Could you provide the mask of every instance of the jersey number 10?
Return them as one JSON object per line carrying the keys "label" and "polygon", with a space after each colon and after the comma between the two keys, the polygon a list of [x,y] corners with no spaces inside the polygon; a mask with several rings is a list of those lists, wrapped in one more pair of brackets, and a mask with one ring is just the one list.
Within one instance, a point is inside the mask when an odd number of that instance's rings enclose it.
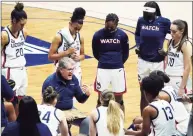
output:
{"label": "jersey number 10", "polygon": [[169,60],[168,65],[172,67],[174,64],[174,58],[169,58]]}

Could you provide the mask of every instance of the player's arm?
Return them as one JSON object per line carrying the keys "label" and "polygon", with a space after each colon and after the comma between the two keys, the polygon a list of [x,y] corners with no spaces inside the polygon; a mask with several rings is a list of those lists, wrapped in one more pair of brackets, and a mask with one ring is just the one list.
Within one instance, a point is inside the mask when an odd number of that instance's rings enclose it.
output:
{"label": "player's arm", "polygon": [[98,61],[99,59],[99,45],[100,47],[99,43],[100,44],[98,40],[99,40],[97,35],[95,34],[97,33],[95,33],[92,40],[92,47],[93,55]]}
{"label": "player's arm", "polygon": [[180,90],[184,90],[185,87],[187,83],[188,78],[190,73],[191,65],[192,48],[192,46],[186,42],[184,42],[183,46],[182,44],[182,49],[181,49],[183,53],[184,67],[184,69],[182,81],[180,85]]}
{"label": "player's arm", "polygon": [[81,61],[85,59],[84,48],[84,39],[81,35],[80,40],[81,47],[80,50],[80,59],[79,57],[80,61]]}
{"label": "player's arm", "polygon": [[58,53],[57,51],[60,44],[61,44],[62,40],[61,38],[62,38],[60,34],[57,34],[53,39],[50,47],[48,55],[48,59],[53,61],[61,59],[63,57],[68,56],[76,51],[75,50],[74,48],[69,48],[68,50],[64,51]]}
{"label": "player's arm", "polygon": [[97,115],[96,110],[95,110],[93,111],[92,111],[90,115],[89,126],[89,132],[90,136],[96,136],[97,131],[96,128],[96,123],[95,123],[97,119],[96,118],[96,113]]}
{"label": "player's arm", "polygon": [[8,33],[6,31],[2,31],[1,34],[1,50],[3,50],[8,43],[9,41]]}
{"label": "player's arm", "polygon": [[151,120],[150,116],[151,118],[150,112],[152,112],[151,108],[149,106],[145,108],[142,113],[143,119],[143,125],[142,130],[139,131],[125,130],[125,134],[128,135],[143,136],[148,136],[148,135],[150,131]]}
{"label": "player's arm", "polygon": [[121,45],[122,47],[122,55],[123,65],[125,63],[129,56],[129,41],[128,37],[126,33],[124,33]]}

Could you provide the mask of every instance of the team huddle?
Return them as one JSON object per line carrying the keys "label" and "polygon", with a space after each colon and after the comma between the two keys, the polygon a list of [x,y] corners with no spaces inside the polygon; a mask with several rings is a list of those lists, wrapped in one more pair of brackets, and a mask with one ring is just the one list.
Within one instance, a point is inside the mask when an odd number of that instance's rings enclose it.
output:
{"label": "team huddle", "polygon": [[[1,123],[2,136],[71,136],[71,125],[75,125],[79,127],[79,135],[88,136],[122,136],[126,135],[139,136],[192,136],[192,82],[190,78],[190,73],[192,62],[192,44],[189,40],[188,33],[188,25],[186,21],[178,19],[171,22],[170,19],[163,17],[157,3],[153,1],[149,1],[145,3],[143,10],[143,16],[138,19],[135,32],[135,37],[136,47],[135,51],[138,57],[137,68],[137,74],[140,87],[141,96],[140,103],[140,117],[134,117],[133,123],[127,128],[124,128],[124,118],[130,113],[125,113],[125,109],[123,95],[127,92],[126,81],[124,66],[129,57],[129,37],[122,29],[118,28],[119,18],[115,13],[109,13],[106,17],[104,27],[94,33],[92,40],[92,47],[93,56],[98,62],[96,78],[94,82],[94,89],[98,94],[98,99],[96,103],[96,108],[86,117],[76,118],[72,115],[66,117],[63,111],[78,110],[74,105],[75,98],[80,103],[86,102],[90,95],[90,90],[88,86],[83,84],[82,80],[81,63],[85,58],[84,47],[84,39],[79,32],[83,26],[86,10],[81,7],[75,8],[68,26],[63,28],[56,33],[51,43],[48,55],[48,59],[54,62],[55,67],[54,72],[46,78],[42,85],[42,103],[37,105],[33,97],[26,95],[26,91],[28,82],[26,68],[26,60],[24,54],[24,48],[25,40],[28,34],[24,27],[27,21],[27,13],[23,10],[24,6],[22,3],[17,3],[14,10],[11,13],[11,24],[3,29],[1,33],[2,62],[1,89],[2,96]],[[168,40],[166,49],[164,49],[164,42],[167,34],[170,34],[172,38]]]}

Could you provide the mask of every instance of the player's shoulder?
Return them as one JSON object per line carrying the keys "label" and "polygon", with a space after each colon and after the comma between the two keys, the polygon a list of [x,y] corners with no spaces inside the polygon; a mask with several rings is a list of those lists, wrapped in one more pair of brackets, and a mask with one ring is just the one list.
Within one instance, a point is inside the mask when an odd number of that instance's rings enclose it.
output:
{"label": "player's shoulder", "polygon": [[161,90],[166,91],[173,91],[174,90],[172,86],[166,85],[168,86],[163,86],[165,87]]}

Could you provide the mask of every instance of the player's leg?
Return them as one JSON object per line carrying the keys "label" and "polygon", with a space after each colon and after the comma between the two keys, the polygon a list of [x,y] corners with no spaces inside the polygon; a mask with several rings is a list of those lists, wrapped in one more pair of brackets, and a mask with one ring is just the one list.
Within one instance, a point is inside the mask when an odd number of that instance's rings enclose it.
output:
{"label": "player's leg", "polygon": [[[16,80],[16,84],[18,85],[16,92],[16,96],[18,97],[18,101],[19,101],[26,95],[27,91],[28,81],[27,72],[26,68],[20,68],[22,69],[17,69],[13,70],[16,72],[13,74],[12,75],[15,80]],[[16,114],[18,117],[18,109],[19,105],[18,104],[15,106]]]}
{"label": "player's leg", "polygon": [[121,69],[112,69],[111,71],[111,75],[112,91],[114,92],[115,96],[116,103],[117,101],[120,105],[120,106],[124,113],[125,110],[123,96],[124,92],[125,94],[127,90],[126,85],[126,78],[124,68],[119,68]]}
{"label": "player's leg", "polygon": [[111,74],[109,69],[102,69],[98,68],[96,77],[94,85],[94,89],[97,93],[98,91],[98,93],[97,107],[100,106],[101,102],[100,104],[100,93],[105,90],[108,89],[110,82],[110,74]]}
{"label": "player's leg", "polygon": [[140,58],[138,60],[138,79],[140,87],[141,96],[140,101],[140,107],[141,115],[143,110],[148,104],[148,103],[145,98],[143,91],[141,87],[141,82],[144,77],[148,76],[150,72],[150,68],[152,65],[152,63],[150,62],[145,61]]}
{"label": "player's leg", "polygon": [[82,78],[82,73],[80,65],[79,67],[75,68],[73,72],[73,73],[76,77],[78,79],[80,87],[82,84],[82,80],[81,82]]}

